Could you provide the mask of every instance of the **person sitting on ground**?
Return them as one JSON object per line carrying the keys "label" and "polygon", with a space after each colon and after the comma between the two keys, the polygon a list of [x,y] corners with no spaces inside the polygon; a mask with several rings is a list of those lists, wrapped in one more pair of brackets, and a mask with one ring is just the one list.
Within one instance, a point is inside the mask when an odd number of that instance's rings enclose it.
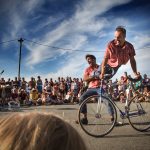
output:
{"label": "person sitting on ground", "polygon": [[29,98],[25,90],[23,89],[21,89],[18,96],[19,97],[19,101],[21,105],[26,104],[29,100]]}
{"label": "person sitting on ground", "polygon": [[121,103],[125,103],[126,99],[126,96],[124,92],[122,90],[119,94],[119,100]]}
{"label": "person sitting on ground", "polygon": [[33,112],[31,113],[23,113],[8,115],[5,116],[0,119],[0,149],[5,150],[87,150],[86,146],[83,140],[79,134],[70,124],[55,116],[51,114],[45,113]]}
{"label": "person sitting on ground", "polygon": [[32,104],[36,105],[37,103],[38,97],[38,93],[37,89],[33,88],[32,89],[30,93],[29,99],[32,103]]}

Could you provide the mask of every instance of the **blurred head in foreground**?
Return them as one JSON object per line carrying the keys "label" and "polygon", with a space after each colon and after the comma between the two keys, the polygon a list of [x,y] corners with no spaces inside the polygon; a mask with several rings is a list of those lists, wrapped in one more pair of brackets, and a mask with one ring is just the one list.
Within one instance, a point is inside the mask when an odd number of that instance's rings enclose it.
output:
{"label": "blurred head in foreground", "polygon": [[70,124],[55,116],[51,114],[34,112],[35,113],[21,113],[15,114],[8,116],[2,117],[0,120],[0,149],[5,150],[86,150],[86,147],[81,137],[78,133]]}

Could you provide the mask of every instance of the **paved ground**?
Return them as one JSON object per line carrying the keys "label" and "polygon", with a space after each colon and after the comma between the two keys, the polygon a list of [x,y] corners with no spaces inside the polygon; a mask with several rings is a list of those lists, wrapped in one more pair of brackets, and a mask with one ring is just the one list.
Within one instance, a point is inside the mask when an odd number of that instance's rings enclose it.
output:
{"label": "paved ground", "polygon": [[[102,138],[94,138],[89,136],[85,133],[82,130],[79,125],[75,124],[74,121],[76,120],[77,116],[78,109],[78,105],[52,105],[50,106],[37,106],[25,108],[25,107],[20,110],[20,112],[25,112],[23,113],[30,111],[30,112],[34,111],[41,112],[39,111],[46,112],[50,112],[60,116],[61,117],[65,120],[69,122],[74,128],[76,128],[83,138],[89,149],[90,150],[150,150],[150,131],[146,133],[142,133],[134,130],[128,123],[128,120],[125,120],[126,125],[119,127],[115,127],[113,131],[108,135]],[[0,112],[0,117],[3,117],[4,115],[8,115],[13,112]]]}

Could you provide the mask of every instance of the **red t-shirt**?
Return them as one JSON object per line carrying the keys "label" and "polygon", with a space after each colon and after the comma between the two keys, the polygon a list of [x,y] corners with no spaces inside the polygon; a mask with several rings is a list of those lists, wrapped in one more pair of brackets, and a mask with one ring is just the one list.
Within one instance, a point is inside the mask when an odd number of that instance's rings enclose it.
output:
{"label": "red t-shirt", "polygon": [[[97,71],[97,70],[99,66],[97,65],[94,69],[90,66],[91,67],[86,68],[84,72],[84,75],[92,76],[93,74],[93,72]],[[95,80],[90,82],[89,83],[88,88],[96,88],[100,85],[100,81],[99,80]]]}
{"label": "red t-shirt", "polygon": [[126,41],[125,40],[125,45],[122,47],[116,45],[115,40],[114,40],[112,41],[108,44],[108,45],[106,49],[105,56],[105,58],[108,58],[108,64],[112,67],[117,67],[127,63],[130,58],[134,56],[135,56],[135,52],[134,48],[132,44]]}

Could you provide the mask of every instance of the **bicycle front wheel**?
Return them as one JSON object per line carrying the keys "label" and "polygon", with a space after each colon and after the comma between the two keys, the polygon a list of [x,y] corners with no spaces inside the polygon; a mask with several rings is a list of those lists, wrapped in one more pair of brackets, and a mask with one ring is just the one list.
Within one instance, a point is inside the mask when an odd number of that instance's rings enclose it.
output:
{"label": "bicycle front wheel", "polygon": [[[102,137],[106,135],[111,132],[115,125],[115,123],[117,119],[117,114],[116,109],[113,103],[107,98],[103,96],[97,96],[96,95],[88,98],[84,101],[82,103],[79,109],[78,117],[79,121],[79,123],[82,129],[89,135],[95,137]],[[87,118],[87,123],[83,122],[83,114],[85,115],[86,114]],[[84,114],[83,111],[84,110],[86,110],[86,113],[84,111]]]}
{"label": "bicycle front wheel", "polygon": [[128,119],[132,127],[138,131],[143,132],[148,130],[149,128],[150,130],[150,98],[142,94],[139,94],[135,96],[129,103],[128,108],[129,108],[128,113]]}

